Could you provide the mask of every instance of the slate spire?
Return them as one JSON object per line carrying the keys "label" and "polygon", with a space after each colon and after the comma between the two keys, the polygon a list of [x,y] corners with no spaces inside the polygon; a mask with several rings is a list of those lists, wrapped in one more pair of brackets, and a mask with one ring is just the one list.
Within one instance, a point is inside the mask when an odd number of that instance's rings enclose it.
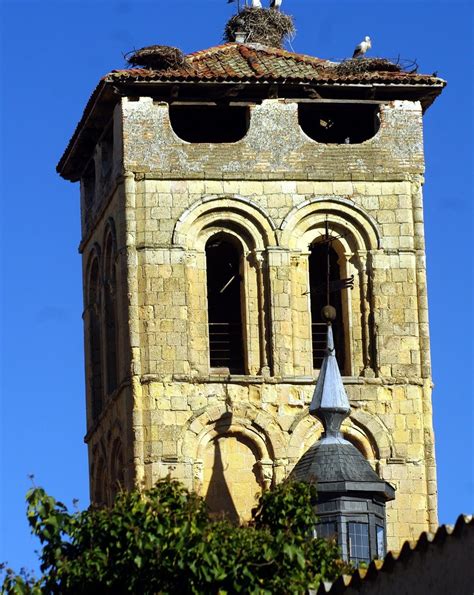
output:
{"label": "slate spire", "polygon": [[350,404],[344,387],[336,358],[332,328],[331,323],[328,321],[327,330],[327,345],[319,376],[309,409],[310,414],[316,417],[322,422],[325,432],[322,440],[329,442],[345,442],[340,431],[341,424],[350,412]]}
{"label": "slate spire", "polygon": [[317,511],[319,520],[315,528],[316,535],[323,537],[335,537],[345,560],[350,560],[356,564],[362,561],[368,563],[375,557],[383,558],[386,550],[386,530],[385,503],[395,498],[395,488],[379,477],[370,464],[356,447],[342,436],[341,425],[350,412],[350,403],[342,381],[336,358],[331,321],[327,316],[327,347],[309,411],[322,422],[325,432],[306,452],[296,464],[291,474],[293,480],[317,484],[318,495]]}

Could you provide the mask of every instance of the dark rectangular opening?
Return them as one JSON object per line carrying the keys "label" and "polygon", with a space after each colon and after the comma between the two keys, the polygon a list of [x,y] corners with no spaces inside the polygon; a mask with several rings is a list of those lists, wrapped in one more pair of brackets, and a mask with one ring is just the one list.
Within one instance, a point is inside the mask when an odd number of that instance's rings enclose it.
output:
{"label": "dark rectangular opening", "polygon": [[366,104],[323,103],[319,104],[298,104],[299,123],[304,133],[312,139],[320,143],[333,144],[356,144],[372,138],[377,132],[379,128],[379,106],[372,104]]}
{"label": "dark rectangular opening", "polygon": [[185,141],[193,143],[230,143],[240,141],[247,132],[249,124],[249,111],[248,107],[232,106],[175,106],[171,105],[169,109],[170,122],[175,134]]}

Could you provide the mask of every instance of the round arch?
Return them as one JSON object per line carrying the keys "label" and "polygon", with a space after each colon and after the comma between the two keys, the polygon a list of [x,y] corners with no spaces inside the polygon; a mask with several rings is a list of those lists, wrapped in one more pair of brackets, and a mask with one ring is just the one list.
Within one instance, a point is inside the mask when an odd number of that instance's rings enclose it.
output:
{"label": "round arch", "polygon": [[124,489],[125,480],[124,471],[124,459],[121,439],[118,436],[112,443],[109,465],[109,475],[111,482],[111,491],[114,496],[119,491]]}
{"label": "round arch", "polygon": [[286,446],[283,434],[273,417],[269,414],[247,403],[237,403],[230,409],[224,404],[197,413],[189,419],[182,432],[183,456],[194,459],[198,458],[202,445],[206,443],[216,434],[224,432],[226,425],[235,429],[240,428],[243,433],[255,441],[264,459],[278,459],[286,456]]}
{"label": "round arch", "polygon": [[[390,434],[377,416],[358,410],[352,410],[350,415],[343,423],[341,429],[345,438],[354,444],[367,460],[372,462],[392,456],[393,449]],[[288,449],[288,456],[295,462],[318,440],[323,431],[322,423],[307,412],[296,419],[291,429],[291,436]]]}
{"label": "round arch", "polygon": [[114,220],[110,217],[107,221],[104,229],[102,245],[104,246],[103,273],[104,278],[108,278],[111,274],[111,270],[114,265],[117,254],[117,250],[116,229]]}
{"label": "round arch", "polygon": [[370,215],[346,198],[314,198],[306,200],[292,209],[281,223],[281,244],[295,250],[306,250],[309,243],[308,239],[312,236],[312,241],[324,234],[326,219],[332,231],[340,232],[344,237],[340,238],[342,243],[353,252],[357,250],[374,250],[380,248],[381,236],[375,221]]}
{"label": "round arch", "polygon": [[183,456],[193,462],[193,488],[202,494],[212,512],[225,511],[230,518],[248,520],[255,505],[257,495],[263,489],[269,488],[276,479],[275,468],[276,455],[281,457],[285,452],[283,435],[271,416],[246,403],[239,403],[230,408],[223,404],[201,412],[189,420],[183,436]]}
{"label": "round arch", "polygon": [[85,270],[85,281],[84,285],[85,289],[85,304],[90,306],[90,298],[92,291],[91,273],[96,266],[97,274],[97,285],[93,290],[96,295],[99,290],[101,282],[101,249],[98,243],[94,243],[89,252],[87,259]]}
{"label": "round arch", "polygon": [[91,475],[93,479],[92,496],[93,503],[97,505],[104,505],[108,504],[108,480],[107,467],[105,457],[101,454],[95,454],[96,459],[91,470]]}
{"label": "round arch", "polygon": [[228,228],[239,230],[250,249],[263,250],[267,247],[277,245],[276,227],[271,219],[260,206],[248,199],[237,196],[216,196],[203,198],[184,211],[177,221],[175,227],[172,240],[173,244],[184,246],[190,249],[195,249],[198,245],[202,250],[205,240],[202,236],[204,230],[215,230],[208,233],[207,237],[218,231],[223,231]]}

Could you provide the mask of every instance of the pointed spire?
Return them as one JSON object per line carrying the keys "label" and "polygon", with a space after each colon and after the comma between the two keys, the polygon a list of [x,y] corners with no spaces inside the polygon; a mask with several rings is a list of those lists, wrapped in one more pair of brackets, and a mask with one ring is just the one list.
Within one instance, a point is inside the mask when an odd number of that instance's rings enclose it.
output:
{"label": "pointed spire", "polygon": [[350,404],[342,380],[335,354],[334,342],[332,328],[331,324],[328,321],[327,334],[327,344],[326,353],[322,363],[320,373],[309,409],[310,414],[320,419],[325,429],[324,440],[343,440],[340,430],[340,427],[343,421],[350,413]]}

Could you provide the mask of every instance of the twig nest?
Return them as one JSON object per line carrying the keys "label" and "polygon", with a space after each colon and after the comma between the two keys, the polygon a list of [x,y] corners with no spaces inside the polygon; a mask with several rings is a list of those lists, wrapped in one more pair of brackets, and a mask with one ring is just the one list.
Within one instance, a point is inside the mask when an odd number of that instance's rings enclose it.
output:
{"label": "twig nest", "polygon": [[125,54],[125,58],[130,65],[134,67],[138,66],[148,68],[155,70],[163,70],[176,67],[182,65],[185,61],[185,57],[183,53],[180,49],[171,46],[157,45],[152,45]]}
{"label": "twig nest", "polygon": [[236,41],[236,33],[245,33],[245,43],[258,43],[269,46],[281,48],[287,38],[294,36],[296,30],[294,24],[292,17],[274,9],[256,8],[245,7],[228,21],[225,28],[223,37],[225,42],[232,42]]}
{"label": "twig nest", "polygon": [[339,74],[346,74],[344,75],[357,74],[367,72],[398,72],[402,71],[402,67],[400,64],[392,62],[384,58],[365,58],[349,59],[343,61],[336,66],[335,69]]}

